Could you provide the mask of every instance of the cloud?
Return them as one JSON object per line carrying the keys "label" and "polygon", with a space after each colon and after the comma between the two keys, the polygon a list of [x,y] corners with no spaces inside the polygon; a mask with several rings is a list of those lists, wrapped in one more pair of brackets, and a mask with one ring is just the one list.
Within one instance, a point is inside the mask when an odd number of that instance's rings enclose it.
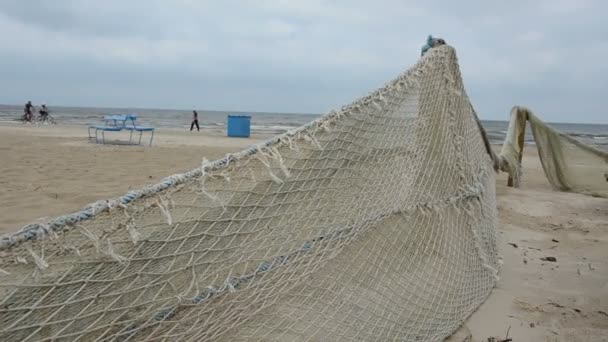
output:
{"label": "cloud", "polygon": [[403,0],[366,1],[360,0],[260,0],[254,1],[136,0],[125,2],[116,0],[44,1],[0,0],[0,43],[3,47],[0,63],[0,73],[10,89],[0,92],[0,103],[22,103],[26,98],[43,97],[49,102],[70,105],[188,108],[195,105],[202,108],[321,113],[343,105],[381,85],[415,62],[427,34],[442,36],[457,49],[465,84],[477,110],[483,118],[503,118],[514,104],[525,105],[542,113],[548,121],[571,121],[571,115],[583,104],[588,108],[576,120],[605,122],[598,88],[606,85],[608,69],[602,62],[608,55],[608,31],[602,14],[608,7],[604,2],[591,0],[575,1],[558,0],[495,2],[429,0],[425,3]]}
{"label": "cloud", "polygon": [[594,7],[599,2],[596,0],[542,0],[538,2],[540,12],[545,14],[552,15],[571,15],[576,14],[576,12]]}
{"label": "cloud", "polygon": [[529,30],[520,35],[519,38],[522,42],[531,43],[537,43],[542,40],[545,36],[543,32],[541,32],[534,30]]}

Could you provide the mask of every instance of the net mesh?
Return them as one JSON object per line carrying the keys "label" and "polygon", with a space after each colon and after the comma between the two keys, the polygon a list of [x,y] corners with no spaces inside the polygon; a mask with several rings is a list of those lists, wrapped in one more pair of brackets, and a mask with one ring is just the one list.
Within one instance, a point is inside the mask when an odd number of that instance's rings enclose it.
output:
{"label": "net mesh", "polygon": [[515,106],[511,112],[511,119],[507,136],[502,148],[499,159],[502,159],[502,169],[508,172],[513,179],[513,186],[519,186],[522,172],[522,166],[521,162],[524,148],[524,138],[527,122],[531,128],[544,172],[549,182],[555,189],[563,191],[572,191],[598,197],[608,197],[608,152],[596,148],[585,144],[555,129],[544,123],[527,108]]}
{"label": "net mesh", "polygon": [[[486,299],[497,280],[495,170],[499,167],[519,179],[522,147],[518,145],[519,128],[511,128],[501,156],[493,153],[464,90],[454,49],[448,45],[430,50],[416,65],[374,92],[310,124],[261,144],[184,174],[170,176],[162,182],[113,200],[97,202],[81,212],[61,217],[46,224],[33,224],[0,240],[0,341],[201,341],[277,340],[282,341],[391,340],[440,341],[451,334]],[[582,147],[540,124],[531,115],[524,118],[532,121],[546,173],[569,189],[589,189],[562,161],[571,159],[569,146]]]}
{"label": "net mesh", "polygon": [[102,210],[88,209],[85,219],[63,219],[61,228],[58,223],[31,227],[3,240],[0,285],[0,341],[110,341],[169,340],[174,341],[303,340],[362,340],[393,339],[439,341],[455,330],[489,293],[495,283],[497,262],[494,232],[497,222],[492,164],[462,84],[454,49],[444,46],[429,53],[412,68],[374,92],[296,132],[291,132],[244,155],[229,156],[216,168],[208,164],[161,191],[125,201],[105,202]]}

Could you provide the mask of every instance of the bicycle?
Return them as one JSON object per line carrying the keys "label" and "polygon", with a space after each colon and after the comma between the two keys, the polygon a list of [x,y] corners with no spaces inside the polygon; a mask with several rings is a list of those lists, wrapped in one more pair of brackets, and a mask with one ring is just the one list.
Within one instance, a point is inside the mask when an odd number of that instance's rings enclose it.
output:
{"label": "bicycle", "polygon": [[49,114],[45,114],[47,115],[40,115],[36,118],[36,122],[39,124],[52,124],[52,125],[56,124],[56,120]]}
{"label": "bicycle", "polygon": [[16,120],[22,122],[24,124],[30,123],[30,124],[34,123],[35,119],[36,118],[32,117],[28,120],[26,114],[23,114],[20,118]]}

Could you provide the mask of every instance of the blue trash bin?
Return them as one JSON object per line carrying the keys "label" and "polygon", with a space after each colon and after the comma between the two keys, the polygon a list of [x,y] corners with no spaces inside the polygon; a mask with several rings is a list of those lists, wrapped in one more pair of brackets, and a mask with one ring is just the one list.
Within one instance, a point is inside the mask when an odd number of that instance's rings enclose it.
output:
{"label": "blue trash bin", "polygon": [[251,116],[239,115],[228,115],[227,132],[228,137],[250,137],[250,130]]}

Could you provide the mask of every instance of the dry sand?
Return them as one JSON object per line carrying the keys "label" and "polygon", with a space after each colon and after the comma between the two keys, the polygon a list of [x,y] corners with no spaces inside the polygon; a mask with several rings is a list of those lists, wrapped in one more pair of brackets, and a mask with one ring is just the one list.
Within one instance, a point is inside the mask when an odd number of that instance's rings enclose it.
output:
{"label": "dry sand", "polygon": [[[608,341],[608,200],[552,190],[545,178],[534,148],[527,148],[523,163],[525,171],[522,187],[518,189],[506,188],[506,175],[499,175],[497,182],[500,225],[498,234],[500,253],[504,260],[499,283],[489,298],[466,322],[474,341],[485,341],[488,336],[505,337],[507,330],[514,341]],[[129,190],[160,181],[165,176],[199,167],[203,158],[214,159],[268,138],[237,139],[203,133],[164,129],[158,130],[153,147],[100,145],[89,142],[85,127],[53,126],[40,127],[4,124],[0,129],[0,233],[5,233],[38,219],[77,211],[94,201],[123,195]],[[557,262],[541,261],[542,257],[555,257]]]}
{"label": "dry sand", "polygon": [[[506,187],[506,175],[502,174],[497,178],[497,201],[500,218],[498,237],[499,253],[505,260],[499,275],[501,280],[488,299],[470,318],[466,324],[473,336],[473,341],[482,341],[489,336],[506,338],[507,329],[514,342],[523,341],[608,341],[608,199],[555,191],[550,186],[545,177],[535,149],[527,147],[523,161],[524,175],[521,187],[517,189]],[[556,262],[540,260],[547,257],[556,257]]]}
{"label": "dry sand", "polygon": [[[0,204],[0,233],[11,231],[40,218],[49,218],[81,210],[84,206],[97,200],[117,197],[148,184],[155,184],[166,176],[191,170],[201,165],[203,158],[213,160],[223,156],[227,153],[241,150],[249,145],[262,141],[264,137],[232,138],[207,133],[165,129],[161,129],[156,132],[152,146],[99,145],[89,141],[86,126],[30,126],[0,124]],[[115,143],[129,141],[128,132],[112,132],[107,134]]]}

